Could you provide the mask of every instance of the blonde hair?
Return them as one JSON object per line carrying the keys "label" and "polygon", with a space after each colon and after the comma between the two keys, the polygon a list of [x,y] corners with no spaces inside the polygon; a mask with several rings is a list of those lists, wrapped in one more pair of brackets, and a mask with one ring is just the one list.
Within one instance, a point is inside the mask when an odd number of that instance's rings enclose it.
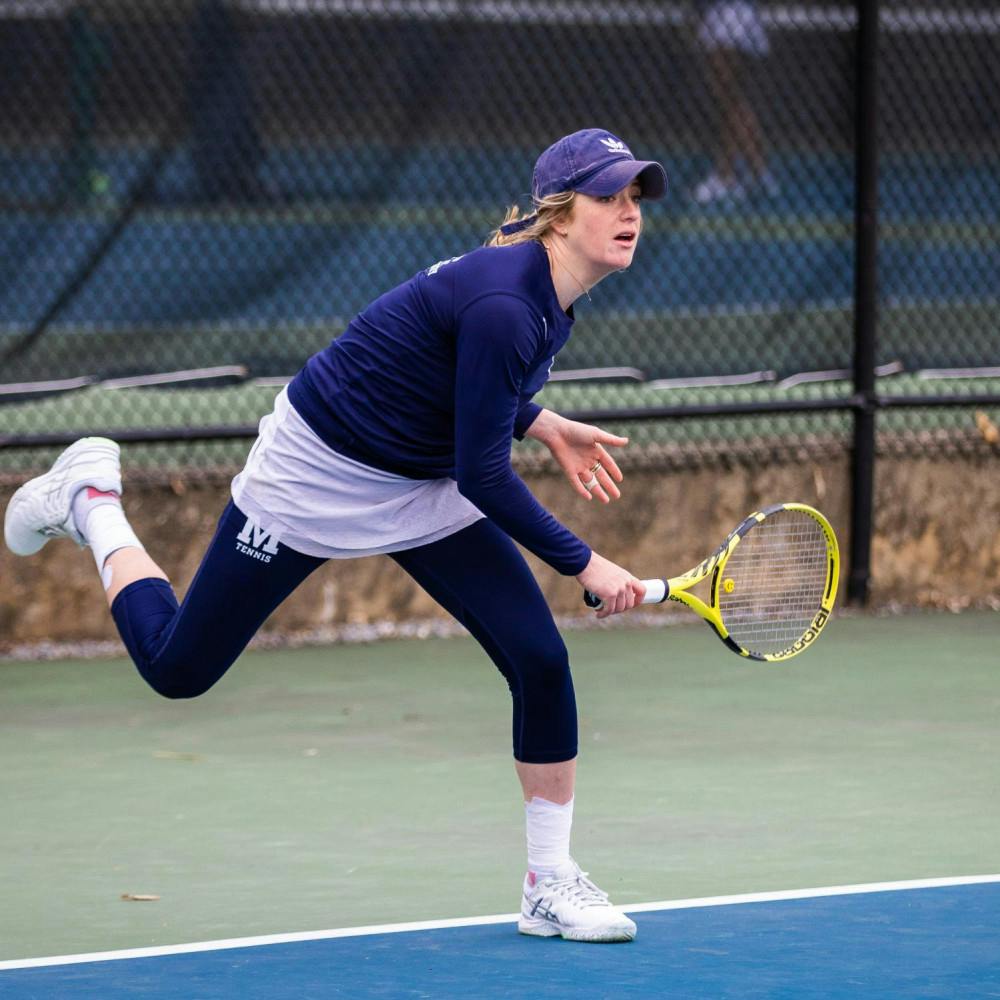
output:
{"label": "blonde hair", "polygon": [[[549,195],[534,201],[534,212],[522,216],[519,207],[515,205],[509,208],[501,225],[493,231],[485,242],[485,246],[507,246],[534,240],[540,240],[549,234],[555,224],[568,218],[572,211],[575,198],[575,191],[565,191]],[[519,223],[523,226],[512,233],[505,233],[503,229],[513,223]]]}

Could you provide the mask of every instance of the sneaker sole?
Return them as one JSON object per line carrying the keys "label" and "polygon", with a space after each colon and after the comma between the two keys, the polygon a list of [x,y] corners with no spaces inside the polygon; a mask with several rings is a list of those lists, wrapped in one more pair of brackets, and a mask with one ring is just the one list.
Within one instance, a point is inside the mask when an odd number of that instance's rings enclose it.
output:
{"label": "sneaker sole", "polygon": [[50,540],[50,536],[42,534],[37,531],[15,532],[14,523],[18,509],[36,488],[40,481],[54,477],[76,462],[82,453],[104,452],[104,457],[112,456],[117,464],[120,454],[120,446],[110,439],[99,437],[89,437],[78,440],[64,450],[56,460],[48,471],[22,485],[12,496],[6,511],[4,521],[4,535],[7,546],[15,555],[28,556],[36,553]]}
{"label": "sneaker sole", "polygon": [[609,927],[583,928],[561,928],[559,925],[543,919],[539,920],[521,917],[518,923],[518,930],[521,934],[544,937],[560,936],[566,940],[593,943],[624,943],[634,940],[636,933],[635,925],[613,925]]}

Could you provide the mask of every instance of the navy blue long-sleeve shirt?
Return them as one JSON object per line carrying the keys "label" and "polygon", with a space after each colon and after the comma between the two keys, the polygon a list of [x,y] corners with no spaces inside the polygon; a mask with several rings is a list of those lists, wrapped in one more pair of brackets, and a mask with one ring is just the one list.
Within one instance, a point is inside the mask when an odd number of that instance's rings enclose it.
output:
{"label": "navy blue long-sleeve shirt", "polygon": [[521,437],[542,409],[531,400],[546,382],[556,354],[570,336],[573,318],[559,307],[544,248],[535,241],[512,246],[483,248],[430,267],[379,298],[352,320],[344,334],[311,358],[288,387],[292,405],[326,444],[340,453],[374,467],[416,479],[452,477],[462,493],[513,538],[563,574],[574,575],[585,569],[591,550],[541,506],[510,466],[511,436]]}

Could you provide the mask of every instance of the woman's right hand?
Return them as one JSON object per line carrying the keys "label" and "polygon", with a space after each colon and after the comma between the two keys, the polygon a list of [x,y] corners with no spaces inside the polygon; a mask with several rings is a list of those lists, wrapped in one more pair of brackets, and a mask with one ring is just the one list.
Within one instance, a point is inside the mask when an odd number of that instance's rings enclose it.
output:
{"label": "woman's right hand", "polygon": [[602,600],[604,606],[596,612],[596,617],[601,619],[630,609],[640,603],[645,595],[645,587],[642,582],[626,570],[593,551],[587,567],[575,577],[585,589]]}

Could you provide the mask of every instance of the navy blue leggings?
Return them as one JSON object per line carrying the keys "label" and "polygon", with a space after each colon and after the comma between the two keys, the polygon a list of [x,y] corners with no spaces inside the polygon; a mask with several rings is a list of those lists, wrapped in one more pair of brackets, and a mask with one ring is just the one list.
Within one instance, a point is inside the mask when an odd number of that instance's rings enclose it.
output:
{"label": "navy blue leggings", "polygon": [[[547,763],[572,759],[577,753],[576,705],[567,652],[537,582],[511,539],[486,518],[435,543],[392,554],[392,558],[477,639],[507,680],[513,703],[513,751],[517,761]],[[192,698],[205,692],[226,672],[269,615],[325,559],[304,555],[270,539],[230,502],[220,519],[215,535],[180,607],[167,581],[149,578],[134,582],[122,590],[113,603],[112,614],[122,638],[142,677],[158,692],[168,698]]]}

